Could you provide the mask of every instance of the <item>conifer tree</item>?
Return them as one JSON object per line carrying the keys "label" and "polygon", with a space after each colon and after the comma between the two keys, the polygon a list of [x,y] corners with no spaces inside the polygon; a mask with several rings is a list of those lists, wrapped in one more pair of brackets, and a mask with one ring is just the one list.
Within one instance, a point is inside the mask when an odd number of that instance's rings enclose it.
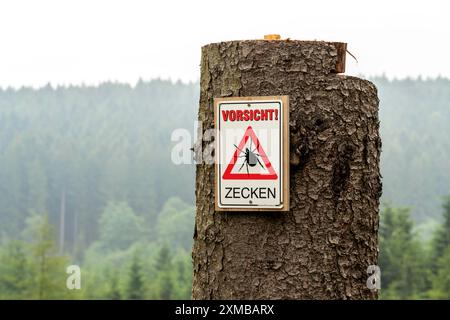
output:
{"label": "conifer tree", "polygon": [[126,292],[127,298],[131,300],[139,300],[144,299],[144,283],[141,272],[141,267],[138,256],[135,252],[131,265],[129,272],[128,286]]}

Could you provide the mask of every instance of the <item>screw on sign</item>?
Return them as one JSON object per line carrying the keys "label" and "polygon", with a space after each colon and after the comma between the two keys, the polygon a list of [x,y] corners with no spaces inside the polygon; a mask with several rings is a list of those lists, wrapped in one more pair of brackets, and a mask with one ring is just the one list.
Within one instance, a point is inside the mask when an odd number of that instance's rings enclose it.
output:
{"label": "screw on sign", "polygon": [[288,96],[271,96],[269,97],[254,97],[220,98],[215,99],[215,119],[218,141],[216,146],[217,150],[216,175],[216,210],[221,211],[238,210],[255,211],[289,211],[288,146]]}

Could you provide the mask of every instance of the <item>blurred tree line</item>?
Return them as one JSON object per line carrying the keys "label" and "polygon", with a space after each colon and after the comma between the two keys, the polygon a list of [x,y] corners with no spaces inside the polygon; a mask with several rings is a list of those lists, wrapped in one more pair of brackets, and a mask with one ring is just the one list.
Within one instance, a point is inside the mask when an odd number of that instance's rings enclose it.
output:
{"label": "blurred tree line", "polygon": [[68,253],[62,254],[58,252],[54,228],[49,222],[47,214],[33,214],[27,219],[25,229],[15,238],[3,242],[0,248],[0,299],[189,299],[192,279],[190,247],[191,243],[194,217],[194,208],[188,205],[178,198],[170,198],[163,207],[155,225],[158,231],[157,241],[150,239],[142,219],[124,202],[109,202],[100,216],[100,237],[89,246],[78,264],[81,268],[82,277],[82,291],[68,290],[66,286],[66,267],[77,262]]}
{"label": "blurred tree line", "polygon": [[[170,158],[173,143],[169,140],[173,129],[185,128],[192,132],[197,113],[198,84],[154,80],[149,82],[139,81],[134,87],[117,83],[106,83],[97,87],[83,86],[0,89],[0,298],[39,299],[67,298],[106,299],[189,298],[192,268],[190,254],[194,224],[194,165],[173,165]],[[382,170],[385,201],[412,209],[387,207],[382,214],[380,234],[383,297],[390,298],[448,297],[448,237],[449,223],[439,215],[440,198],[450,191],[450,150],[448,146],[450,115],[450,81],[446,79],[389,81],[384,78],[372,79],[379,88],[381,128],[383,141]],[[80,265],[82,272],[82,291],[70,291],[65,288],[65,268],[72,264]]]}
{"label": "blurred tree line", "polygon": [[[173,83],[169,81],[155,80],[149,82],[139,81],[135,87],[116,83],[106,83],[97,87],[44,87],[37,90],[29,88],[0,90],[0,222],[0,298],[99,298],[122,299],[167,298],[190,298],[191,274],[190,249],[192,241],[194,218],[193,166],[174,166],[171,161],[171,132],[178,128],[192,129],[196,115],[197,84]],[[80,265],[82,273],[82,292],[67,291],[65,268],[71,264]],[[30,228],[36,228],[35,236],[23,234]]]}
{"label": "blurred tree line", "polygon": [[408,208],[394,208],[388,205],[382,210],[379,235],[380,247],[379,264],[381,271],[381,299],[445,299],[450,300],[450,195],[444,199],[443,212],[443,222],[435,230],[430,241],[423,242],[415,230],[413,221]]}
{"label": "blurred tree line", "polygon": [[441,199],[449,193],[450,187],[450,150],[449,146],[450,134],[450,80],[445,78],[427,79],[417,79],[389,80],[384,77],[369,79],[377,85],[380,102],[380,130],[382,141],[381,168],[383,179],[383,201],[410,208],[412,217],[426,238],[430,237],[434,228],[441,219],[440,214]]}

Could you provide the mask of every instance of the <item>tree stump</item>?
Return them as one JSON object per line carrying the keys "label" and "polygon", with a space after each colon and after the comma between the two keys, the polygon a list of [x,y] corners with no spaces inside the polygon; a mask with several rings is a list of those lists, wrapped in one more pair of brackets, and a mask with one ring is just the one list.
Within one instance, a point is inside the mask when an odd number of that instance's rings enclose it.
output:
{"label": "tree stump", "polygon": [[[366,286],[368,265],[377,265],[378,249],[378,211],[381,186],[379,167],[381,141],[379,135],[377,88],[369,81],[339,74],[345,64],[345,44],[339,43],[307,41],[280,41],[250,40],[209,44],[202,48],[201,69],[201,91],[198,118],[203,124],[203,130],[214,128],[213,101],[214,97],[289,95],[290,105],[290,212],[214,212],[214,164],[197,164],[196,177],[196,224],[194,237],[193,258],[194,270],[192,295],[193,299],[377,299],[377,294]],[[197,141],[197,150],[205,149],[209,141]]]}

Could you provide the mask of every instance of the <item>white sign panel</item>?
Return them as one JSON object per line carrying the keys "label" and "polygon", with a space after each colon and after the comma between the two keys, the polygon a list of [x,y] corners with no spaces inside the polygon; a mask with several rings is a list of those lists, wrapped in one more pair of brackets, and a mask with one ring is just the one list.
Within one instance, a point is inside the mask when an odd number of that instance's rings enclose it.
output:
{"label": "white sign panel", "polygon": [[289,210],[288,151],[289,142],[288,125],[288,96],[272,96],[265,97],[216,98],[214,102],[215,112],[215,122],[217,131],[216,140],[216,210],[220,211],[233,210],[243,211],[262,210]]}

